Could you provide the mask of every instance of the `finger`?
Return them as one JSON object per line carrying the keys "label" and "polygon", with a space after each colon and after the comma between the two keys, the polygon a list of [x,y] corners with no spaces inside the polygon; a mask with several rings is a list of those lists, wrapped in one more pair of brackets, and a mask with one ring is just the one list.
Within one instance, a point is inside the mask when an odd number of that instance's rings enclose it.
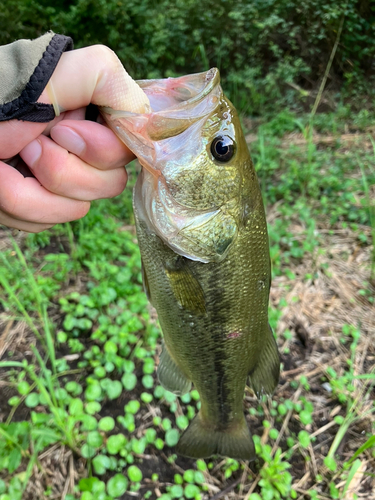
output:
{"label": "finger", "polygon": [[[91,102],[100,106],[109,106],[116,109],[142,113],[150,109],[148,97],[125,70],[115,53],[107,47],[102,45],[96,45],[63,53],[51,79],[58,104],[63,110],[75,109],[86,106]],[[38,101],[51,103],[46,89]]]}
{"label": "finger", "polygon": [[94,199],[104,198],[116,196],[122,192],[126,185],[127,177],[126,171],[123,167],[112,170],[106,171],[94,168],[89,165],[75,155],[70,153],[46,137],[40,136],[38,140],[31,142],[25,149],[20,152],[20,155],[40,183],[49,191],[58,195],[64,196],[78,200],[85,200],[90,201]]}
{"label": "finger", "polygon": [[[49,191],[39,184],[37,179],[29,177],[25,177],[12,167],[0,161],[0,211],[6,214],[10,218],[33,223],[48,225],[70,221],[80,218],[87,214],[91,203],[85,201],[79,201],[64,197],[59,196]],[[0,221],[2,223],[6,224],[6,222]]]}
{"label": "finger", "polygon": [[0,159],[7,159],[16,155],[29,143],[38,137],[42,133],[48,135],[49,129],[55,125],[60,121],[64,119],[64,113],[49,123],[44,123],[28,122],[17,120],[12,120],[0,123]]}
{"label": "finger", "polygon": [[39,224],[20,220],[13,218],[4,212],[0,211],[0,228],[2,223],[4,225],[8,228],[12,228],[32,233],[36,233],[44,231],[51,228],[55,224]]}
{"label": "finger", "polygon": [[3,159],[11,158],[17,154],[30,142],[42,134],[47,124],[43,123],[28,123],[16,120],[12,120],[0,123],[0,158]]}
{"label": "finger", "polygon": [[85,162],[101,170],[109,170],[123,167],[136,157],[133,154],[115,135],[108,127],[89,121],[64,120],[52,128],[50,133],[53,140],[62,147],[78,156]]}

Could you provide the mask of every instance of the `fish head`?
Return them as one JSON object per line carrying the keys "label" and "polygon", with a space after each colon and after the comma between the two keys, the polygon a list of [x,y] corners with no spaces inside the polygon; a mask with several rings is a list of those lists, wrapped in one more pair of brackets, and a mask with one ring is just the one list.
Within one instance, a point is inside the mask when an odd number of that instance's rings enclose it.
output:
{"label": "fish head", "polygon": [[221,88],[219,71],[214,68],[203,73],[159,80],[142,80],[137,82],[149,98],[151,109],[149,113],[140,114],[101,108],[101,112],[108,125],[138,158],[143,168],[141,180],[137,183],[135,203],[149,226],[171,248],[180,255],[203,262],[220,261],[225,257],[236,238],[241,224],[243,211],[243,186],[251,176],[252,164],[236,110],[229,100],[225,97]]}

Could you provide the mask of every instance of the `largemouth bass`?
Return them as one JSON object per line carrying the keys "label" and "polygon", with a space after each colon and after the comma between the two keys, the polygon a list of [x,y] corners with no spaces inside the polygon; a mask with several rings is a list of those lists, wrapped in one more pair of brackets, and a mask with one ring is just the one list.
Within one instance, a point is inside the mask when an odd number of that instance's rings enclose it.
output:
{"label": "largemouth bass", "polygon": [[161,384],[169,391],[181,395],[189,391],[192,382],[202,398],[200,411],[183,434],[177,446],[177,453],[194,458],[204,458],[214,454],[248,460],[254,459],[254,445],[243,413],[243,395],[247,380],[257,395],[272,393],[277,385],[280,365],[276,344],[268,322],[268,304],[271,274],[266,219],[259,185],[235,108],[221,91],[219,71],[214,68],[207,72],[183,77],[137,82],[150,99],[150,113],[140,114],[102,109],[102,113],[110,127],[135,154],[143,167],[135,187],[133,201],[137,233],[142,258],[144,286],[150,301],[157,311],[164,338],[164,344],[157,373]]}

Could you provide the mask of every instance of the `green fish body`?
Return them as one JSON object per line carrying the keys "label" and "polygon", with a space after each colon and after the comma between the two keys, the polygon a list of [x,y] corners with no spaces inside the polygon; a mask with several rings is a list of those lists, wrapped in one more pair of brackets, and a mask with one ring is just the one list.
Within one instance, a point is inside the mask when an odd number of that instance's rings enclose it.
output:
{"label": "green fish body", "polygon": [[138,157],[143,167],[135,188],[133,201],[138,239],[142,258],[144,286],[150,301],[157,311],[164,338],[164,343],[157,374],[161,383],[166,389],[181,395],[189,391],[192,382],[200,395],[201,409],[182,436],[177,447],[179,454],[194,458],[202,458],[217,454],[234,458],[250,460],[254,458],[254,446],[243,412],[243,396],[246,383],[250,384],[257,395],[271,394],[277,385],[279,374],[279,357],[273,335],[268,323],[268,304],[271,274],[266,219],[259,185],[235,109],[220,89],[218,70],[213,69],[208,72],[174,79],[144,81],[138,82],[150,99],[152,112],[145,115],[113,112],[104,114],[109,125]]}

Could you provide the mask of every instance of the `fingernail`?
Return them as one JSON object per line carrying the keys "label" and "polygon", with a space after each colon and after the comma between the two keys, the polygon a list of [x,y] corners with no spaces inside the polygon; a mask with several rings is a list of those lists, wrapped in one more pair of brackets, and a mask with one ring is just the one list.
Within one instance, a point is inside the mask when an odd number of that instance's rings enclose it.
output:
{"label": "fingernail", "polygon": [[68,127],[60,125],[56,125],[56,126],[52,128],[50,134],[53,140],[61,146],[66,149],[70,152],[78,156],[82,154],[86,147],[85,141],[75,131]]}
{"label": "fingernail", "polygon": [[36,139],[31,142],[21,151],[20,155],[26,164],[27,164],[31,169],[34,165],[39,159],[42,153],[42,147],[40,141]]}

